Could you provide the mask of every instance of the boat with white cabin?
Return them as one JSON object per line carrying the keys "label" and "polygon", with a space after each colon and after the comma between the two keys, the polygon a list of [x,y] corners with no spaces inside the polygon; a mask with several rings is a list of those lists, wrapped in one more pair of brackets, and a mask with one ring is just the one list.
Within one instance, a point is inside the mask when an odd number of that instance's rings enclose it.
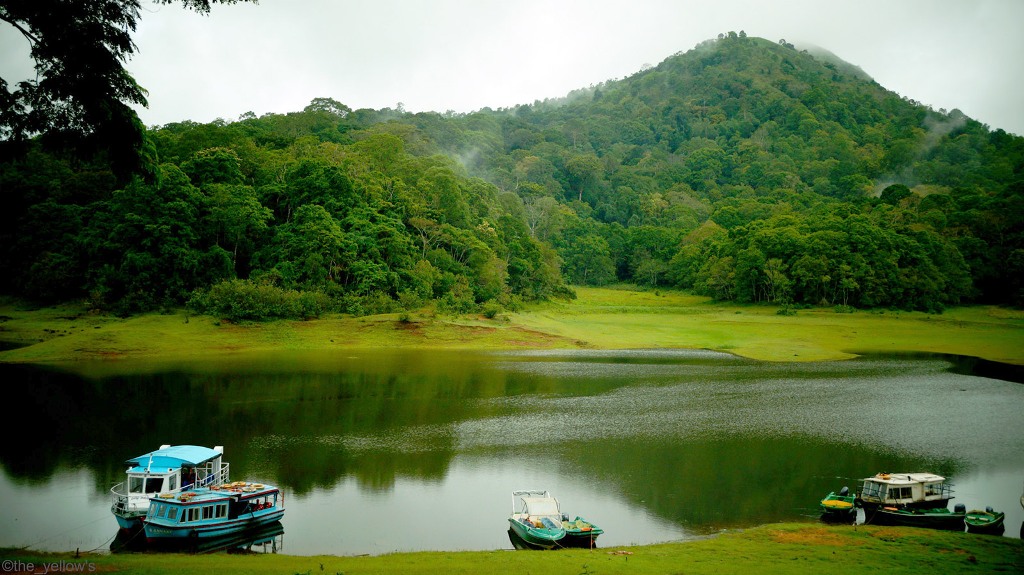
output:
{"label": "boat with white cabin", "polygon": [[930,509],[947,507],[949,500],[953,499],[951,486],[947,484],[945,477],[930,473],[880,473],[864,479],[861,489],[855,502],[867,511],[887,507],[897,509],[909,508]]}
{"label": "boat with white cabin", "polygon": [[114,486],[111,490],[113,501],[111,509],[120,527],[127,530],[141,529],[152,498],[160,494],[176,494],[191,488],[218,486],[229,482],[229,464],[223,461],[223,446],[217,446],[213,448],[191,445],[162,445],[159,449],[127,460],[126,480]]}

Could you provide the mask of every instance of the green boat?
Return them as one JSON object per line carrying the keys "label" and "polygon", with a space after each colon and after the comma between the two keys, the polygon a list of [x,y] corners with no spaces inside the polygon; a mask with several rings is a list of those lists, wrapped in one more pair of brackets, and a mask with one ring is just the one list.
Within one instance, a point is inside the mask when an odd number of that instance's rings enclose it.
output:
{"label": "green boat", "polygon": [[871,510],[866,510],[865,515],[866,523],[880,525],[908,526],[947,530],[954,530],[963,531],[965,523],[966,512],[963,505],[957,505],[954,512],[945,507],[928,509],[912,508],[881,507]]}
{"label": "green boat", "polygon": [[513,491],[513,509],[509,519],[510,529],[528,548],[545,549],[550,549],[561,546],[560,542],[566,537],[566,530],[563,526],[562,519],[557,500],[546,491],[532,490]]}
{"label": "green boat", "polygon": [[603,534],[603,530],[591,523],[578,516],[573,520],[569,520],[563,515],[562,525],[565,530],[565,537],[560,543],[562,546],[571,547],[595,548],[597,539],[599,535]]}
{"label": "green boat", "polygon": [[986,507],[985,511],[977,510],[972,510],[965,515],[964,520],[968,532],[974,533],[991,534],[1001,534],[1004,530],[1004,525],[1005,513],[995,511],[990,507]]}
{"label": "green boat", "polygon": [[850,495],[849,488],[844,486],[838,494],[831,492],[824,498],[820,502],[819,506],[822,513],[822,520],[829,521],[852,521],[856,516],[855,496]]}

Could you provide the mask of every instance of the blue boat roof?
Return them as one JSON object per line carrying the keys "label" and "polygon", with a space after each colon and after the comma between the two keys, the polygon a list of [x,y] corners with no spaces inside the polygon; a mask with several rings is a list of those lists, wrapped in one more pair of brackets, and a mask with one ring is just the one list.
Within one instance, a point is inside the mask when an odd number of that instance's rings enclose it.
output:
{"label": "blue boat roof", "polygon": [[126,463],[130,466],[129,473],[143,473],[149,470],[156,472],[163,472],[167,469],[177,468],[183,465],[198,465],[209,461],[221,456],[221,452],[207,447],[191,445],[179,445],[166,447],[129,459]]}

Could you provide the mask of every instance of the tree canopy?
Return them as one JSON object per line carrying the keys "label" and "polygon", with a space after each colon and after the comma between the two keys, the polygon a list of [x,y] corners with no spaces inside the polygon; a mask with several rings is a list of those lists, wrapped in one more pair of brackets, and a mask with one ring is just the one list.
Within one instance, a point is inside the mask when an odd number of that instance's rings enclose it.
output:
{"label": "tree canopy", "polygon": [[572,297],[567,284],[598,285],[621,281],[687,289],[723,300],[781,304],[930,310],[968,301],[1024,305],[1024,139],[985,126],[956,111],[934,110],[884,89],[853,66],[743,34],[725,34],[631,76],[530,105],[460,114],[413,113],[391,109],[353,109],[329,97],[317,98],[301,111],[201,124],[186,121],[143,131],[159,160],[154,179],[120,182],[102,158],[74,164],[29,139],[24,156],[1,165],[0,184],[6,205],[0,230],[0,259],[7,271],[0,292],[51,300],[85,298],[99,306],[128,312],[182,304],[229,317],[313,316],[328,310],[355,313],[409,309],[432,301],[441,310],[461,312],[551,297]]}
{"label": "tree canopy", "polygon": [[[0,77],[0,138],[8,144],[17,144],[32,136],[42,134],[45,142],[55,149],[69,148],[86,155],[105,152],[118,176],[152,170],[153,157],[147,155],[144,139],[145,131],[131,104],[146,105],[146,91],[125,71],[124,64],[137,50],[130,35],[135,31],[140,15],[140,0],[5,0],[0,6],[0,19],[18,30],[29,44],[31,57],[35,63],[36,78],[12,85]],[[209,13],[212,3],[234,4],[240,0],[179,0],[184,6],[202,13]],[[161,4],[172,4],[177,0],[154,0]]]}

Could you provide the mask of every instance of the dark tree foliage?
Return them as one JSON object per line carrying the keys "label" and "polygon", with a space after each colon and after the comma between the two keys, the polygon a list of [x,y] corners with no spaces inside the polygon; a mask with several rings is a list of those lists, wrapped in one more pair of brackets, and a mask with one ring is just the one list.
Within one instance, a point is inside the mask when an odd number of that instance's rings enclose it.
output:
{"label": "dark tree foliage", "polygon": [[935,311],[964,301],[1024,305],[1024,139],[980,124],[957,111],[936,111],[883,89],[858,69],[831,56],[813,56],[790,45],[725,33],[640,73],[532,105],[462,114],[407,113],[400,110],[354,110],[330,98],[318,98],[299,113],[242,116],[237,122],[177,123],[144,133],[163,161],[154,180],[118,183],[102,160],[73,164],[29,141],[22,159],[2,164],[0,187],[8,199],[0,234],[3,293],[56,300],[79,297],[126,312],[189,302],[196,309],[239,319],[313,316],[326,311],[370,313],[412,309],[431,302],[442,313],[515,308],[520,301],[573,295],[564,283],[598,285],[619,281],[685,288],[723,300],[785,304],[899,308]]}
{"label": "dark tree foliage", "polygon": [[[0,135],[9,153],[18,152],[27,138],[41,133],[51,149],[72,149],[87,157],[104,151],[116,174],[123,176],[138,173],[150,173],[154,169],[152,151],[146,148],[144,128],[130,104],[146,105],[146,92],[125,70],[124,63],[135,53],[136,47],[131,38],[140,16],[140,0],[4,0],[0,5],[0,19],[17,29],[29,43],[31,56],[35,62],[36,79],[22,81],[11,87],[6,79],[0,78]],[[240,0],[180,0],[184,6],[202,13],[208,13],[213,2],[232,4]],[[177,0],[155,0],[162,4],[171,4]]]}

